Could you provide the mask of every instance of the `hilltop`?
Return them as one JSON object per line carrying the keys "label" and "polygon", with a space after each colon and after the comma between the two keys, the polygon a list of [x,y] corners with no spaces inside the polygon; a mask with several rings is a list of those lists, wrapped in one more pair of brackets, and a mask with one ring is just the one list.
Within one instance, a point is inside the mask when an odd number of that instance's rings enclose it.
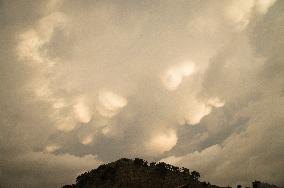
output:
{"label": "hilltop", "polygon": [[154,162],[150,163],[142,159],[135,158],[134,160],[124,158],[113,162],[99,166],[98,168],[82,174],[76,178],[76,183],[72,185],[66,185],[62,188],[113,188],[111,187],[120,188],[171,188],[180,187],[203,188],[219,188],[218,186],[212,185],[209,183],[199,181],[200,174],[196,171],[189,171],[189,169],[183,167],[181,168],[170,165],[163,162],[155,163]]}

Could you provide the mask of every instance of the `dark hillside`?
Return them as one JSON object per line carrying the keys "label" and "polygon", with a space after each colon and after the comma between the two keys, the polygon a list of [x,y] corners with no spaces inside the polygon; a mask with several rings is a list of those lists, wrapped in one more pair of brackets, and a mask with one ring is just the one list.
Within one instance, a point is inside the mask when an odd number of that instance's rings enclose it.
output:
{"label": "dark hillside", "polygon": [[200,176],[199,172],[194,171],[190,172],[187,168],[181,168],[170,165],[162,162],[160,163],[149,163],[144,160],[136,158],[135,160],[127,159],[123,158],[115,162],[110,163],[99,166],[98,168],[82,174],[76,178],[76,184],[63,186],[63,188],[128,188],[171,188],[180,187],[203,188],[205,187],[210,188],[218,188],[218,186],[210,185],[209,183],[201,182],[198,180]]}

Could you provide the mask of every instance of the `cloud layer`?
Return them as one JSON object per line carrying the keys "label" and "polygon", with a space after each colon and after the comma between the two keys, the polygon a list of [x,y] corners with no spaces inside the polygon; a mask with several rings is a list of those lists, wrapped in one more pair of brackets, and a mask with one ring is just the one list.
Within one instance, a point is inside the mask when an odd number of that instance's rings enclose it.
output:
{"label": "cloud layer", "polygon": [[0,141],[1,162],[0,179],[4,187],[36,187],[40,186],[53,187],[72,181],[77,174],[85,170],[97,167],[100,163],[124,157],[142,157],[149,160],[164,161],[200,171],[204,179],[220,185],[248,184],[253,180],[258,179],[283,186],[283,146],[284,100],[283,96],[284,70],[283,59],[284,41],[283,37],[284,5],[282,1],[271,0],[215,1],[119,1],[107,2],[50,0],[38,2],[31,1],[21,2],[4,1],[0,3],[1,46],[0,51],[0,108]]}

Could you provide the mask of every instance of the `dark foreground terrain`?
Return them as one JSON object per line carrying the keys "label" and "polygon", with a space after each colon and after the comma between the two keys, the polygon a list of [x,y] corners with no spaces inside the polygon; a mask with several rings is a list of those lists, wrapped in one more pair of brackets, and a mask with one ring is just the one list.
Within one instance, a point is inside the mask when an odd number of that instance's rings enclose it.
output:
{"label": "dark foreground terrain", "polygon": [[[221,188],[218,186],[212,185],[209,183],[199,181],[200,174],[196,171],[191,172],[186,168],[181,168],[170,165],[162,162],[158,163],[148,163],[147,161],[137,158],[133,160],[124,158],[117,161],[99,166],[98,168],[82,174],[76,178],[76,183],[71,185],[66,185],[61,188],[184,188],[188,187],[193,188]],[[270,187],[261,187],[259,183],[258,183],[253,186],[253,188],[272,188]]]}
{"label": "dark foreground terrain", "polygon": [[190,172],[187,168],[180,168],[164,163],[148,163],[141,159],[134,159],[136,160],[126,159],[121,159],[115,162],[110,163],[99,166],[98,168],[85,173],[81,175],[76,178],[76,184],[63,186],[63,188],[113,188],[111,187],[120,188],[172,188],[185,185],[190,185],[190,187],[198,188],[207,187],[217,187],[204,182],[199,181],[200,174],[195,171]]}

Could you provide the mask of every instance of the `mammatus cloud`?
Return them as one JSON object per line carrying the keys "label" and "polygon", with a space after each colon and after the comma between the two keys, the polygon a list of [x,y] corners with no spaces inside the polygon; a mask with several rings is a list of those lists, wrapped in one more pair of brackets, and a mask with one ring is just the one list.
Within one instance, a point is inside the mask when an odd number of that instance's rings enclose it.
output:
{"label": "mammatus cloud", "polygon": [[186,109],[183,115],[185,122],[182,121],[179,123],[183,124],[188,122],[189,124],[194,125],[198,124],[204,116],[209,115],[213,108],[217,108],[222,107],[225,103],[219,100],[221,99],[217,98],[210,98],[206,101],[200,101],[196,100],[195,102],[194,98],[187,107],[185,107]]}
{"label": "mammatus cloud", "polygon": [[84,123],[88,123],[91,119],[91,113],[89,108],[86,103],[85,99],[81,97],[82,98],[79,98],[77,103],[73,106],[76,116],[79,122]]}
{"label": "mammatus cloud", "polygon": [[123,97],[116,94],[110,91],[100,91],[98,96],[99,104],[97,108],[98,112],[99,110],[100,115],[107,117],[111,117],[117,114],[121,108],[122,108],[127,105],[127,100]]}
{"label": "mammatus cloud", "polygon": [[151,154],[149,155],[161,154],[166,151],[169,151],[172,147],[176,145],[177,141],[177,136],[174,130],[170,129],[168,130],[163,132],[157,133],[146,143],[146,150]]}
{"label": "mammatus cloud", "polygon": [[19,37],[20,42],[17,48],[18,56],[21,60],[28,60],[23,62],[36,63],[44,63],[52,65],[53,63],[46,55],[44,49],[42,49],[51,39],[51,38],[55,31],[55,29],[60,28],[62,29],[64,27],[64,23],[66,23],[66,18],[64,14],[59,12],[55,12],[39,20],[35,27],[28,30],[23,33],[20,34]]}
{"label": "mammatus cloud", "polygon": [[106,2],[70,1],[51,0],[36,2],[32,1],[20,2],[2,1],[0,8],[1,41],[0,54],[1,61],[0,68],[0,124],[0,160],[4,161],[0,173],[0,179],[4,187],[18,187],[22,185],[29,187],[57,187],[73,180],[75,176],[85,170],[97,167],[101,163],[123,157],[143,157],[149,160],[160,160],[200,171],[204,179],[220,185],[246,184],[257,179],[283,186],[283,141],[280,139],[283,133],[283,50],[283,2],[274,0],[188,1],[172,1],[168,2],[150,1],[121,2],[117,1]]}
{"label": "mammatus cloud", "polygon": [[[271,98],[264,99],[264,101],[259,101],[255,104],[250,105],[238,116],[248,116],[252,118],[246,123],[247,128],[238,133],[233,133],[220,144],[213,145],[198,151],[193,152],[182,156],[173,156],[162,159],[163,161],[177,165],[185,165],[193,169],[199,169],[204,176],[203,177],[210,181],[217,182],[224,185],[233,183],[238,184],[247,184],[254,179],[261,179],[264,181],[274,182],[281,185],[282,177],[281,170],[283,166],[283,161],[278,159],[278,157],[283,157],[284,154],[279,147],[284,142],[279,140],[283,132],[283,128],[280,123],[283,119],[283,112],[279,111],[283,102],[283,96],[278,101],[279,103],[277,104],[271,100]],[[262,105],[269,106],[273,106],[275,110],[261,109]],[[266,161],[269,158],[269,164],[272,168],[267,166]],[[232,178],[229,181],[227,178],[228,176]],[[225,171],[228,175],[223,175]],[[270,123],[270,127],[266,125]],[[273,117],[272,120],[268,117]],[[272,173],[273,171],[278,173]]]}
{"label": "mammatus cloud", "polygon": [[170,67],[162,76],[162,78],[161,78],[163,83],[168,90],[176,90],[181,83],[184,77],[190,76],[194,71],[194,64],[191,62],[186,62],[188,63],[184,63]]}

